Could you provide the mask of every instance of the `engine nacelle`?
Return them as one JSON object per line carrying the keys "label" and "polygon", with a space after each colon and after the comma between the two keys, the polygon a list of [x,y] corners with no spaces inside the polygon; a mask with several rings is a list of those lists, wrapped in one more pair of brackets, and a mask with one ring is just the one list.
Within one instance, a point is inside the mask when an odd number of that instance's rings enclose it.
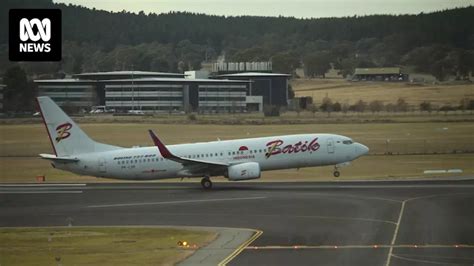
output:
{"label": "engine nacelle", "polygon": [[256,179],[260,178],[261,172],[259,164],[255,162],[247,162],[249,163],[244,163],[228,167],[227,177],[232,181],[248,180],[252,179]]}

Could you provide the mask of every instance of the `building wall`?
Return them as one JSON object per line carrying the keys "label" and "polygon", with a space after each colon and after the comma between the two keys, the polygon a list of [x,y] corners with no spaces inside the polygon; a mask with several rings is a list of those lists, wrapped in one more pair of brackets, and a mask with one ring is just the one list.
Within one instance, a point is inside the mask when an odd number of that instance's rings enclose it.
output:
{"label": "building wall", "polygon": [[250,90],[248,92],[247,96],[262,96],[264,105],[270,105],[287,106],[288,88],[288,79],[286,76],[280,77],[275,77],[266,76],[262,77],[229,77],[229,79],[236,80],[248,80],[252,81]]}
{"label": "building wall", "polygon": [[107,84],[105,87],[105,106],[121,110],[129,110],[133,109],[146,110],[183,110],[184,106],[183,101],[183,85],[177,84]]}
{"label": "building wall", "polygon": [[198,85],[199,97],[199,110],[206,112],[243,112],[246,108],[246,103],[247,85],[228,85],[221,84],[217,85]]}
{"label": "building wall", "polygon": [[49,84],[38,84],[38,96],[49,96],[60,106],[70,105],[71,106],[83,108],[89,108],[97,103],[97,98],[95,90],[95,85],[91,84],[83,84],[65,83],[61,84],[55,83]]}
{"label": "building wall", "polygon": [[220,84],[205,84],[195,83],[187,84],[165,83],[155,84],[151,82],[144,83],[136,82],[133,85],[129,83],[115,84],[109,84],[105,85],[105,106],[123,111],[132,109],[150,111],[192,111],[211,112],[234,111],[238,112],[246,110],[246,104],[247,84],[228,84],[224,83]]}

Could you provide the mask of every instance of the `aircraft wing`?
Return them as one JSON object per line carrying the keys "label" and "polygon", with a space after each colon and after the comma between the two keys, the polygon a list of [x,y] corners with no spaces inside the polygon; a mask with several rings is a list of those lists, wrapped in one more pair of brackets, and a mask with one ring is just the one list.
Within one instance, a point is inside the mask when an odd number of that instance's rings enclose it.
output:
{"label": "aircraft wing", "polygon": [[198,160],[182,157],[172,154],[167,148],[155,134],[152,130],[149,130],[149,133],[155,145],[159,150],[162,156],[166,159],[174,161],[182,164],[185,168],[185,170],[191,173],[209,172],[213,173],[216,172],[220,172],[227,169],[227,167],[230,165],[225,163],[212,161]]}

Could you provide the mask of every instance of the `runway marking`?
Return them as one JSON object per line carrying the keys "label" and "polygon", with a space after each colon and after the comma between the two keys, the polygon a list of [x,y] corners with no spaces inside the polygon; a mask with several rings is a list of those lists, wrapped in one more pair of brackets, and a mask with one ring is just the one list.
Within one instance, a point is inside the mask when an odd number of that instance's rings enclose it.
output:
{"label": "runway marking", "polygon": [[391,247],[389,249],[388,255],[386,263],[386,266],[389,266],[390,264],[393,251],[393,247],[396,241],[401,220],[403,216],[405,205],[407,200],[403,200],[405,201],[402,201],[401,206],[399,213],[399,215],[394,232],[391,243]]}
{"label": "runway marking", "polygon": [[252,250],[256,250],[261,249],[265,250],[284,249],[376,249],[383,248],[381,249],[398,248],[426,249],[441,248],[474,249],[474,245],[415,245],[417,244],[411,245],[380,245],[376,244],[368,245],[340,245],[334,244],[336,245],[298,245],[282,246],[278,245],[274,246],[249,246],[245,249]]}
{"label": "runway marking", "polygon": [[470,194],[468,193],[445,193],[443,194],[435,194],[429,195],[410,198],[402,201],[398,219],[394,233],[388,255],[387,260],[385,266],[390,266],[391,258],[393,255],[393,251],[394,245],[396,241],[400,224],[403,214],[406,202],[413,201],[417,200],[430,198],[444,196],[448,196],[459,195]]}
{"label": "runway marking", "polygon": [[162,205],[171,204],[192,203],[208,202],[227,201],[248,200],[264,199],[268,197],[246,197],[244,198],[220,198],[214,199],[192,200],[175,201],[159,202],[154,202],[132,203],[114,204],[100,205],[96,205],[86,206],[89,208],[97,208],[118,207],[138,206],[151,205]]}
{"label": "runway marking", "polygon": [[218,266],[224,266],[226,265],[237,256],[245,249],[247,248],[249,244],[250,244],[254,241],[261,235],[263,234],[263,231],[259,230],[255,230],[255,234],[253,236],[243,243],[233,252],[227,257],[218,264]]}
{"label": "runway marking", "polygon": [[474,188],[474,185],[451,185],[447,184],[445,185],[439,184],[441,185],[433,184],[417,185],[413,184],[395,185],[391,184],[383,185],[325,185],[320,185],[297,186],[287,186],[294,189],[314,188],[321,189],[329,188],[327,189],[342,188],[347,188],[376,189],[382,189],[380,188],[389,189],[396,189],[405,188],[409,189],[430,188]]}
{"label": "runway marking", "polygon": [[83,193],[83,191],[75,190],[77,191],[47,191],[43,190],[39,191],[32,190],[30,191],[0,191],[0,194],[76,194]]}
{"label": "runway marking", "polygon": [[410,258],[405,257],[397,255],[392,255],[393,257],[398,259],[412,262],[423,263],[429,264],[442,265],[465,265],[465,263],[459,264],[455,263],[451,263],[441,262],[425,260]]}
{"label": "runway marking", "polygon": [[402,253],[398,253],[397,256],[406,256],[424,258],[441,259],[448,259],[465,260],[474,261],[474,257],[465,257],[441,256],[434,256],[430,255],[430,256],[425,255],[407,254]]}
{"label": "runway marking", "polygon": [[78,184],[74,183],[70,184],[48,183],[39,183],[37,184],[0,184],[0,187],[48,187],[63,186],[68,187],[66,186],[72,187],[81,186],[85,186],[88,184]]}
{"label": "runway marking", "polygon": [[360,196],[349,194],[343,194],[317,193],[298,193],[298,195],[308,195],[315,196],[334,197],[342,197],[358,199],[373,200],[386,201],[396,203],[400,203],[403,201],[401,200],[391,199],[387,198],[375,197],[370,197]]}

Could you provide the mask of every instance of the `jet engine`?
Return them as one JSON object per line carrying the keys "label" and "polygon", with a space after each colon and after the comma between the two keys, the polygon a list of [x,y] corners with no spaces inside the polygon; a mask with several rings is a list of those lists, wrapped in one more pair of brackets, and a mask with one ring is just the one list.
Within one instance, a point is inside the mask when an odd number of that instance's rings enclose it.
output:
{"label": "jet engine", "polygon": [[236,181],[245,180],[256,179],[260,178],[261,172],[259,164],[255,162],[248,162],[246,163],[245,163],[234,165],[228,167],[227,176],[231,181]]}

